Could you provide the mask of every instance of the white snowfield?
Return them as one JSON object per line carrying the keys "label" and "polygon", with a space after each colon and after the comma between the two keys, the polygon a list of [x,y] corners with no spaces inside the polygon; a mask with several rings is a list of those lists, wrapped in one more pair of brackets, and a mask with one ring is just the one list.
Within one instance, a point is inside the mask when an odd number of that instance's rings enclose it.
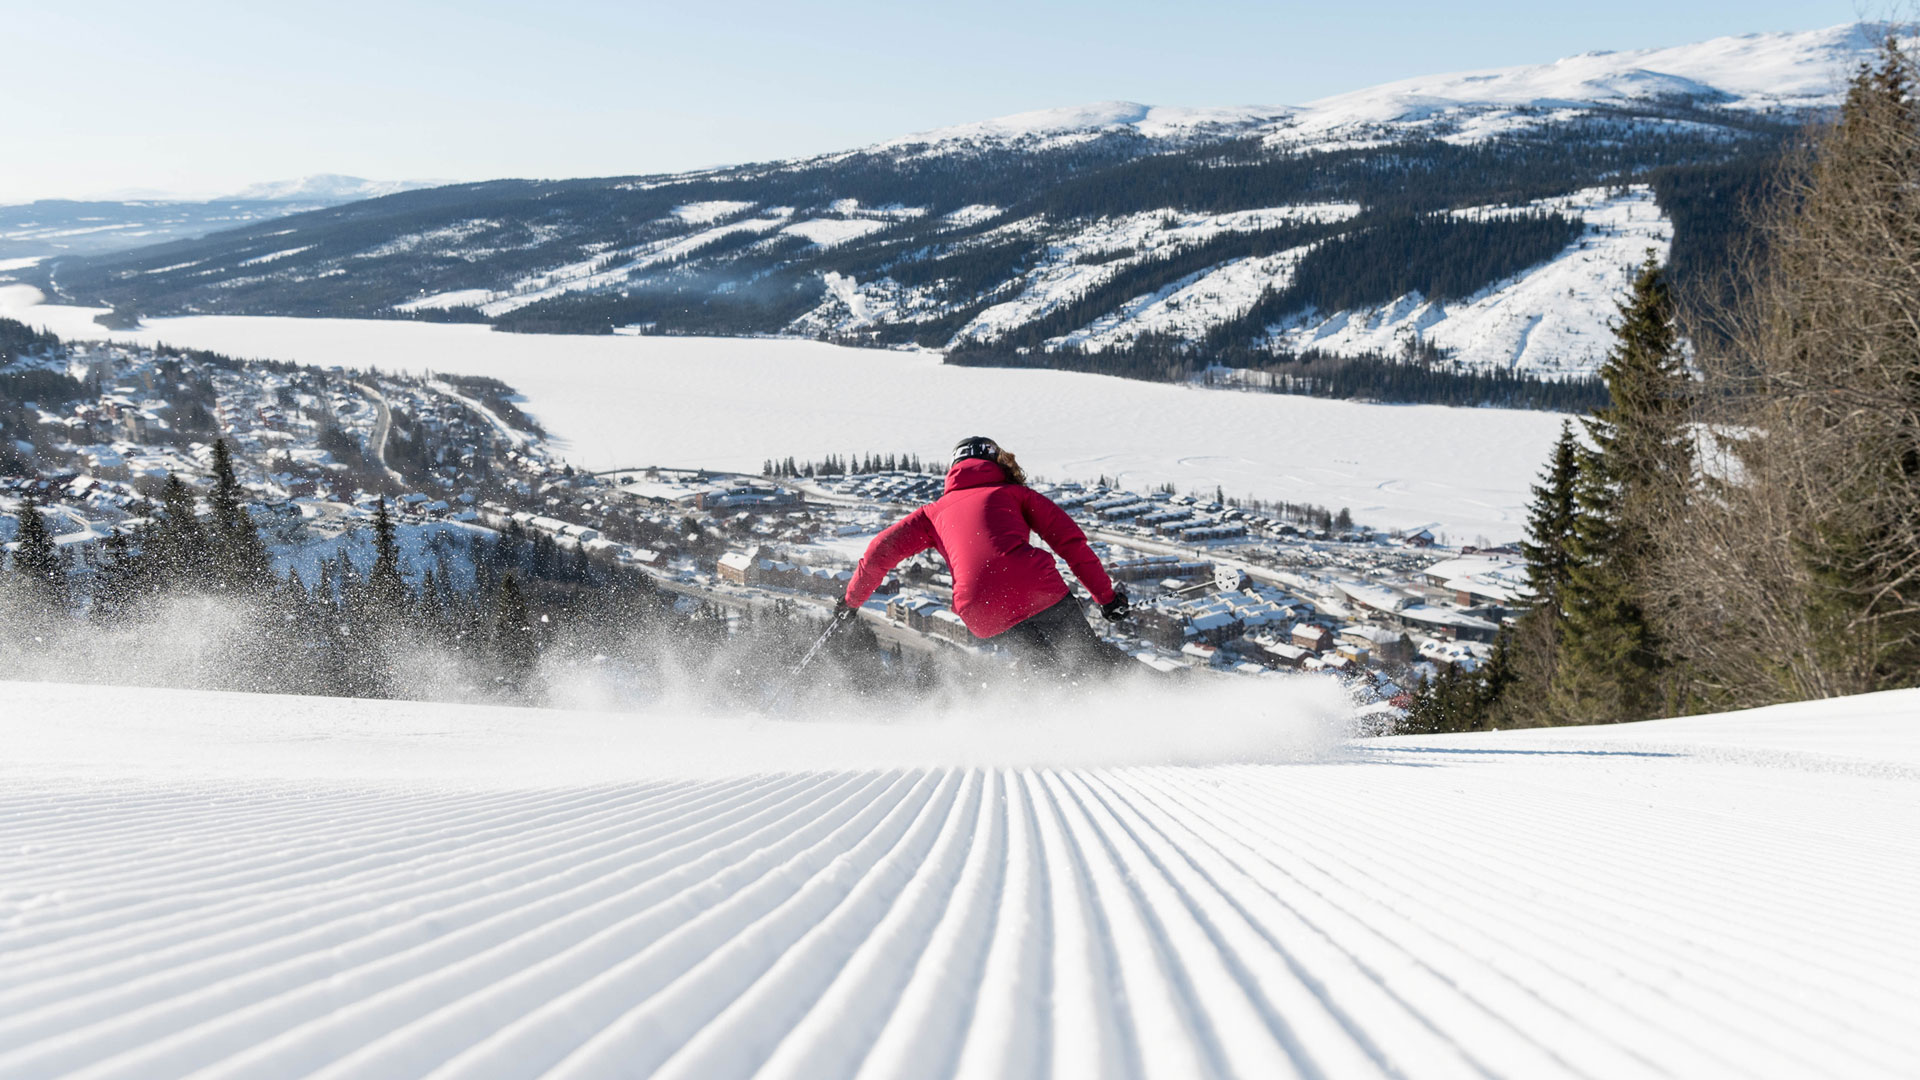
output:
{"label": "white snowfield", "polygon": [[1090,480],[1102,474],[1140,490],[1171,481],[1181,488],[1350,508],[1356,521],[1384,529],[1435,526],[1457,542],[1515,540],[1524,532],[1525,505],[1564,417],[1548,412],[1370,404],[1273,394],[1214,391],[1068,372],[946,366],[935,353],[858,349],[797,340],[499,334],[483,326],[390,321],[210,316],[151,320],[139,331],[109,331],[91,321],[99,310],[43,304],[32,287],[0,285],[0,313],[78,340],[100,338],[211,349],[242,358],[270,358],[319,365],[493,376],[517,388],[575,467],[604,470],[659,464],[757,472],[767,458],[907,450],[938,458],[959,438],[981,432],[1013,448],[1028,468],[1048,478]]}
{"label": "white snowfield", "polygon": [[1011,712],[1005,700],[883,723],[854,713],[828,723],[583,713],[7,683],[0,764],[0,1077],[1497,1077],[1913,1077],[1920,1067],[1920,952],[1913,907],[1920,868],[1920,691],[1626,727],[1341,742],[1339,699],[1318,682],[1281,680],[1170,699],[1130,694]]}

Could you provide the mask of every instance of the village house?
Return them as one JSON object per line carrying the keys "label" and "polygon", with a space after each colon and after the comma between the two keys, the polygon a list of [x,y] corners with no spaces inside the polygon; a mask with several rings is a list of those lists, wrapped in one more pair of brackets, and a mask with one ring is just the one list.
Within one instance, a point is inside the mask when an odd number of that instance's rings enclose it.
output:
{"label": "village house", "polygon": [[1136,634],[1143,640],[1170,649],[1178,649],[1186,639],[1186,619],[1184,615],[1156,605],[1143,605],[1133,609],[1132,622]]}
{"label": "village house", "polygon": [[970,645],[976,640],[961,618],[949,609],[941,607],[931,612],[929,618],[929,632],[935,636],[945,638],[957,644]]}
{"label": "village house", "polygon": [[1292,644],[1315,654],[1324,653],[1333,647],[1333,635],[1327,627],[1312,623],[1301,622],[1294,625],[1290,635]]}
{"label": "village house", "polygon": [[1238,617],[1230,611],[1214,611],[1191,618],[1188,623],[1191,632],[1191,639],[1213,645],[1218,645],[1243,634],[1244,626]]}
{"label": "village house", "polygon": [[930,633],[932,612],[944,609],[939,601],[930,596],[908,592],[902,592],[893,597],[887,604],[887,617],[903,623],[910,629],[923,633]]}
{"label": "village house", "polygon": [[1369,653],[1376,661],[1389,662],[1404,662],[1412,659],[1414,652],[1411,640],[1406,633],[1386,628],[1366,625],[1351,625],[1341,628],[1340,633],[1342,642]]}
{"label": "village house", "polygon": [[725,581],[744,586],[754,583],[757,577],[756,556],[751,552],[727,551],[717,560],[716,569],[718,576]]}

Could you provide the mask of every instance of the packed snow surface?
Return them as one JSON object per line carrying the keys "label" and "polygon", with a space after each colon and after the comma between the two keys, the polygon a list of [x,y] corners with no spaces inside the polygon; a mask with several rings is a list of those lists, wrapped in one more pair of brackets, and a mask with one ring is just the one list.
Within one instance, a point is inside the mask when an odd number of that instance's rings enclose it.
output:
{"label": "packed snow surface", "polygon": [[1151,694],[959,707],[886,721],[855,709],[825,722],[553,711],[10,683],[0,731],[0,1077],[437,1077],[1902,1077],[1920,1072],[1920,944],[1910,908],[1920,876],[1920,691],[1621,727],[1341,742],[1338,695],[1311,679]]}
{"label": "packed snow surface", "polygon": [[1139,491],[1167,481],[1198,490],[1350,508],[1356,521],[1384,528],[1436,525],[1459,542],[1516,540],[1523,534],[1527,496],[1564,418],[1547,412],[1371,404],[1260,393],[1213,391],[1068,372],[954,367],[931,353],[866,350],[793,340],[495,334],[483,326],[384,321],[245,317],[193,317],[151,320],[139,331],[111,332],[91,321],[97,310],[42,304],[29,286],[0,286],[0,312],[75,339],[99,338],[200,347],[244,358],[272,358],[314,364],[493,376],[516,387],[574,465],[597,470],[662,465],[758,471],[766,459],[866,452],[914,452],[937,458],[961,436],[984,432],[1014,449],[1033,472],[1056,479],[1116,478]]}

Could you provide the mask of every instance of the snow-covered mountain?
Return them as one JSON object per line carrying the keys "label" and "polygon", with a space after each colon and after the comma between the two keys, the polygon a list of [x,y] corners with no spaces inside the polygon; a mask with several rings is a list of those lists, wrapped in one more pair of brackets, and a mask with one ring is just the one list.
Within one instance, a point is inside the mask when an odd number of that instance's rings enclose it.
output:
{"label": "snow-covered mountain", "polygon": [[1460,139],[1484,139],[1499,133],[1503,125],[1528,122],[1561,111],[1688,101],[1757,112],[1816,108],[1834,103],[1854,65],[1884,40],[1891,27],[1880,23],[1856,23],[1807,32],[1756,33],[1667,48],[1589,52],[1548,63],[1414,77],[1297,105],[1186,108],[1109,102],[1034,111],[913,134],[879,144],[877,148],[924,147],[950,152],[989,145],[1060,143],[1124,131],[1151,139],[1181,139],[1206,135],[1258,133],[1277,140],[1316,141],[1385,126],[1444,130]]}
{"label": "snow-covered mountain", "polygon": [[1501,126],[1566,110],[1587,110],[1597,106],[1657,105],[1678,100],[1758,113],[1813,108],[1836,103],[1854,66],[1884,40],[1890,28],[1886,24],[1860,23],[1801,33],[1756,33],[1667,48],[1587,53],[1548,63],[1406,79],[1316,101],[1302,108],[1280,129],[1301,135],[1321,135],[1379,125],[1450,125],[1456,137],[1481,139],[1499,133]]}
{"label": "snow-covered mountain", "polygon": [[292,179],[253,184],[227,197],[232,200],[245,201],[296,202],[307,204],[333,205],[441,185],[445,181],[425,180],[373,180],[331,173],[323,173]]}
{"label": "snow-covered mountain", "polygon": [[1161,377],[1218,362],[1255,367],[1302,353],[1412,357],[1444,367],[1573,375],[1592,371],[1603,353],[1613,303],[1648,250],[1704,281],[1741,224],[1736,209],[1764,178],[1773,153],[1816,110],[1830,106],[1888,28],[1862,24],[1798,33],[1754,34],[1671,48],[1587,54],[1544,64],[1409,79],[1296,107],[1175,108],[1116,102],[1034,112],[910,135],[846,153],[685,174],[555,182],[503,181],[410,191],[115,257],[62,261],[41,278],[56,299],[135,306],[148,314],[215,313],[409,317],[486,321],[520,331],[784,334],[951,349],[972,362],[1038,364]]}
{"label": "snow-covered mountain", "polygon": [[0,259],[109,254],[171,241],[194,239],[214,232],[342,204],[435,185],[436,181],[377,181],[333,174],[321,174],[297,179],[255,184],[229,195],[212,198],[190,198],[154,192],[128,193],[95,201],[43,200],[0,207]]}
{"label": "snow-covered mountain", "polygon": [[906,135],[868,148],[865,152],[912,149],[958,152],[984,146],[1019,146],[1031,149],[1063,146],[1111,134],[1129,134],[1157,140],[1180,140],[1242,133],[1259,129],[1294,114],[1294,109],[1283,106],[1192,108],[1145,105],[1133,102],[1113,101],[1027,112]]}

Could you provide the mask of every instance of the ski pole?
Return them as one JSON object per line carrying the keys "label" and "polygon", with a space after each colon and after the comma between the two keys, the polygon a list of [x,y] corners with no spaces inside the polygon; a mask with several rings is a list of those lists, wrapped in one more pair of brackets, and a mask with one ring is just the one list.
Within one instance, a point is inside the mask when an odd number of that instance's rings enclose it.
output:
{"label": "ski pole", "polygon": [[838,629],[844,620],[836,617],[829,619],[828,624],[803,657],[790,673],[790,678],[797,678],[810,664],[828,640]]}
{"label": "ski pole", "polygon": [[797,688],[799,678],[830,638],[837,632],[842,620],[837,618],[831,618],[828,624],[802,658],[790,671],[788,677],[775,687],[765,703],[765,708],[771,711],[781,709]]}

